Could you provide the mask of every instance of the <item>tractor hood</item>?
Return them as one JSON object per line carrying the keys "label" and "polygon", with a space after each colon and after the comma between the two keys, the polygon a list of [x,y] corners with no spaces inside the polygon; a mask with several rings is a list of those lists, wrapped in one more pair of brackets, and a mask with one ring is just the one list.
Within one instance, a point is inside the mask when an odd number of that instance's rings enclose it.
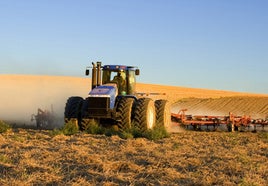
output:
{"label": "tractor hood", "polygon": [[101,85],[95,88],[90,91],[88,97],[97,97],[110,98],[110,108],[113,108],[114,106],[116,97],[118,93],[116,84],[103,84],[105,85]]}

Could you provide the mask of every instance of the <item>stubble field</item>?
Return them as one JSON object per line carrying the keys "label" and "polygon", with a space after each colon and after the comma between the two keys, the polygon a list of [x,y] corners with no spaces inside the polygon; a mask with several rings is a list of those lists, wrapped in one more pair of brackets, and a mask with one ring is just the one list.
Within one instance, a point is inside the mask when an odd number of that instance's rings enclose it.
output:
{"label": "stubble field", "polygon": [[0,138],[1,147],[0,154],[0,184],[3,185],[238,185],[267,185],[268,181],[268,160],[268,137],[267,133],[237,133],[215,132],[203,132],[185,131],[177,134],[173,134],[168,138],[155,141],[151,141],[143,138],[131,139],[122,139],[117,136],[109,137],[102,135],[78,134],[71,136],[58,135],[54,136],[48,131],[44,131],[17,129],[1,135]]}

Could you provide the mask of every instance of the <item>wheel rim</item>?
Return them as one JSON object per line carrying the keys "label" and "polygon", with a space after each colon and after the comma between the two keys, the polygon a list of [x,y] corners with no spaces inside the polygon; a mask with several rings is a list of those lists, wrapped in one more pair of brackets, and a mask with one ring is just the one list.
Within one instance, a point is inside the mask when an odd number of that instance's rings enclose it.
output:
{"label": "wheel rim", "polygon": [[165,128],[169,128],[170,126],[171,119],[170,118],[170,114],[171,116],[170,112],[169,107],[167,107],[165,108],[164,117],[164,126]]}
{"label": "wheel rim", "polygon": [[155,119],[155,114],[154,110],[152,106],[151,105],[148,109],[148,114],[147,123],[147,127],[148,129],[152,129],[154,127]]}

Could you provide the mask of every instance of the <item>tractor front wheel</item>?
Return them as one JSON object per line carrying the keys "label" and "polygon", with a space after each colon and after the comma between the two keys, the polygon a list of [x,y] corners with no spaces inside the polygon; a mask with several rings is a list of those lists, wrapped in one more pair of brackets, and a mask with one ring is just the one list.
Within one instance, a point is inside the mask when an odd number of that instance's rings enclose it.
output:
{"label": "tractor front wheel", "polygon": [[131,98],[122,97],[119,101],[117,109],[118,117],[118,126],[119,130],[123,131],[131,128],[132,116],[132,108],[134,100],[135,99]]}
{"label": "tractor front wheel", "polygon": [[65,122],[66,123],[72,122],[76,124],[76,125],[78,129],[78,125],[81,119],[81,107],[83,102],[83,98],[79,97],[70,97],[67,101],[65,108],[65,110],[64,114]]}

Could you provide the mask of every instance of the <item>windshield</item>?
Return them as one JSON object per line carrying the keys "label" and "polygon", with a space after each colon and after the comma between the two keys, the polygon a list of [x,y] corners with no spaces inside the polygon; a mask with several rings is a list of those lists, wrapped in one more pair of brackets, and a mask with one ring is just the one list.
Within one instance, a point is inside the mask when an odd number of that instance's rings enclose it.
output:
{"label": "windshield", "polygon": [[135,81],[136,83],[135,75],[135,71],[132,70],[128,71],[123,70],[113,71],[104,69],[103,72],[102,83],[104,84],[111,83],[115,83],[117,86],[119,95],[127,95],[134,94],[135,88]]}

